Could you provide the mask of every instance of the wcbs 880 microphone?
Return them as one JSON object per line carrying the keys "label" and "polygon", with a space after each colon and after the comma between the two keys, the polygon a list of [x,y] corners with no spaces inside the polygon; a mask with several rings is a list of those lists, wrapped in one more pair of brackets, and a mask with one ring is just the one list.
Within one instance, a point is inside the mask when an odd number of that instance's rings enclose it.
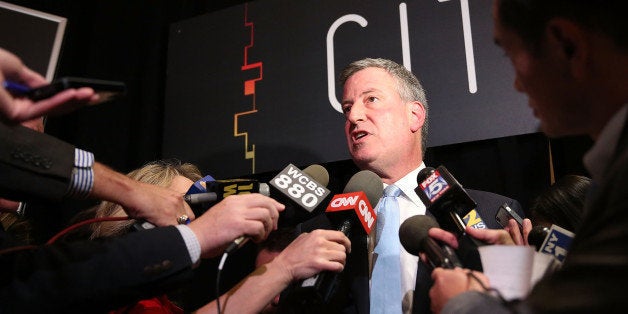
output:
{"label": "wcbs 880 microphone", "polygon": [[[310,212],[316,208],[331,192],[325,187],[329,181],[329,175],[326,169],[319,165],[313,165],[309,166],[302,171],[296,166],[289,164],[271,180],[269,184],[260,184],[265,194],[286,205],[286,210],[290,207],[290,203],[295,204],[300,208]],[[233,242],[225,251],[229,253],[242,246],[247,242],[245,237],[240,237]],[[231,187],[230,191],[238,190],[239,186]]]}
{"label": "wcbs 880 microphone", "polygon": [[290,163],[269,182],[271,186],[282,194],[290,199],[300,207],[310,213],[331,193],[326,187],[329,181],[329,175],[326,169],[319,165],[312,165],[306,168],[302,171]]}

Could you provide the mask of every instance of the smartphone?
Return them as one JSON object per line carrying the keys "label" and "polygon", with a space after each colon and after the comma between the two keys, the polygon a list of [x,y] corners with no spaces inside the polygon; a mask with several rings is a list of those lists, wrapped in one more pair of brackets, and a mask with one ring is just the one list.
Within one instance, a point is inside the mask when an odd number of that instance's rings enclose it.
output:
{"label": "smartphone", "polygon": [[125,95],[126,93],[126,87],[125,83],[117,81],[111,81],[87,78],[69,77],[64,77],[59,79],[54,80],[51,84],[37,88],[32,89],[26,93],[27,97],[35,101],[41,100],[51,97],[60,92],[67,89],[74,88],[89,87],[93,88],[96,93],[100,95],[99,103],[110,101]]}
{"label": "smartphone", "polygon": [[499,209],[495,216],[496,221],[503,227],[509,226],[508,225],[509,219],[513,219],[518,223],[520,230],[523,230],[523,219],[513,210],[505,203],[504,203]]}

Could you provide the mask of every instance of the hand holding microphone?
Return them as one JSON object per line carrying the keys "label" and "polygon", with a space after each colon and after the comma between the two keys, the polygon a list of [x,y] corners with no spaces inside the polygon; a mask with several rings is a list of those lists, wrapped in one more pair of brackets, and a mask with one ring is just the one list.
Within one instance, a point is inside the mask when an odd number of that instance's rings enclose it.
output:
{"label": "hand holding microphone", "polygon": [[271,198],[258,193],[236,195],[226,198],[189,224],[190,229],[195,233],[201,247],[202,257],[214,257],[221,253],[225,248],[229,244],[235,239],[245,236],[256,242],[263,241],[271,231],[276,229],[279,213],[284,210],[285,206]]}
{"label": "hand holding microphone", "polygon": [[[355,174],[348,182],[342,194],[334,195],[326,208],[325,222],[352,239],[369,234],[374,226],[375,213],[371,204],[376,204],[383,193],[383,185],[380,177],[371,171],[365,169]],[[296,286],[294,293],[300,306],[309,306],[329,303],[340,283],[339,272],[324,271],[302,281]]]}
{"label": "hand holding microphone", "polygon": [[[421,257],[423,261],[428,263],[432,268],[441,267],[451,269],[457,267],[463,267],[452,247],[457,248],[457,242],[454,235],[447,232],[442,234],[448,237],[448,240],[453,240],[452,246],[445,244],[439,244],[429,236],[429,231],[438,227],[438,224],[432,217],[423,215],[416,215],[405,220],[401,225],[399,229],[399,235],[400,241],[406,251],[412,254],[417,255],[424,253]],[[445,231],[438,229],[438,231]]]}
{"label": "hand holding microphone", "polygon": [[340,231],[319,229],[306,233],[302,233],[289,245],[270,263],[269,267],[277,267],[280,269],[286,285],[295,280],[304,279],[315,275],[323,271],[339,272],[343,270],[346,260],[347,255],[351,252],[351,244],[349,238]]}

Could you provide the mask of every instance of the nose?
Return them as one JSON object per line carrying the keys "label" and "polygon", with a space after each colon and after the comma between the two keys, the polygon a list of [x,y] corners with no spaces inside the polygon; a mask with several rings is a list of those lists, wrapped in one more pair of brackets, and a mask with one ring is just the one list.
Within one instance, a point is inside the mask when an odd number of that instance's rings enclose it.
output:
{"label": "nose", "polygon": [[353,124],[355,124],[359,121],[364,121],[365,119],[365,110],[364,106],[360,103],[354,103],[346,114],[346,119]]}

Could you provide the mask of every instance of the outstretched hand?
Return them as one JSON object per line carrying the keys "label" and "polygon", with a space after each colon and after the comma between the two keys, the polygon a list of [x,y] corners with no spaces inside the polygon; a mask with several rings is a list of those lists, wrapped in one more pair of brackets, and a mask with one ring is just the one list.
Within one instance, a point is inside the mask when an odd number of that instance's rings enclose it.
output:
{"label": "outstretched hand", "polygon": [[[87,104],[98,102],[99,97],[92,88],[69,89],[59,93],[49,98],[38,101],[34,101],[22,96],[14,96],[4,88],[0,88],[0,120],[10,123],[19,123],[46,115],[55,115],[64,114]],[[13,54],[5,50],[0,48],[0,83],[7,81],[11,81],[32,88],[34,88],[49,84],[44,77],[25,66],[19,58]]]}

